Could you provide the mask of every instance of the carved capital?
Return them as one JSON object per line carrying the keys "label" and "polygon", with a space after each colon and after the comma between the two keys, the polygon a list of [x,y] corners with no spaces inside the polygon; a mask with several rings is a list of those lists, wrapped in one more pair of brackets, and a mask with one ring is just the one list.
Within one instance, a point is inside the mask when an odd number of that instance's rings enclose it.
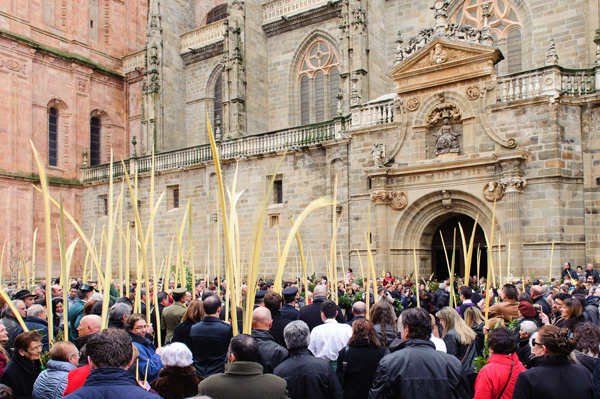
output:
{"label": "carved capital", "polygon": [[502,178],[500,181],[502,187],[505,193],[521,193],[527,184],[526,179],[520,176],[510,176],[512,177]]}
{"label": "carved capital", "polygon": [[371,193],[370,196],[371,201],[373,201],[375,205],[391,205],[392,210],[399,211],[404,210],[408,204],[408,196],[406,192],[400,191],[395,192],[386,190],[379,190]]}

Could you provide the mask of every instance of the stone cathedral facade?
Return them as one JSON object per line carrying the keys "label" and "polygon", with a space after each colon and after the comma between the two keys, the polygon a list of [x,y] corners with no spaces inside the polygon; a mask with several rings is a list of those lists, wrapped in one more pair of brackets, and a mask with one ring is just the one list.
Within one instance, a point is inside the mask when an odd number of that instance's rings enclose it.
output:
{"label": "stone cathedral facade", "polygon": [[[457,273],[465,273],[459,224],[468,241],[477,219],[475,246],[481,248],[481,271],[487,270],[487,247],[493,244],[493,260],[505,269],[510,255],[510,275],[547,277],[550,253],[553,246],[553,277],[558,277],[563,262],[600,264],[600,157],[600,96],[599,3],[586,0],[259,0],[151,0],[137,11],[148,15],[124,24],[131,32],[113,36],[127,42],[126,50],[114,57],[114,65],[92,69],[91,75],[104,73],[118,90],[88,95],[94,105],[72,111],[78,122],[76,146],[69,144],[69,182],[56,181],[55,190],[76,190],[73,204],[87,234],[108,224],[106,210],[111,146],[130,172],[138,170],[143,224],[149,220],[150,154],[155,151],[157,168],[154,198],[166,191],[155,225],[158,253],[166,253],[190,201],[194,223],[192,236],[197,272],[204,274],[206,259],[215,264],[219,222],[215,168],[209,144],[208,121],[212,124],[222,160],[225,183],[231,185],[237,167],[239,190],[244,190],[238,206],[242,246],[251,237],[254,212],[266,195],[268,184],[285,150],[267,210],[261,274],[273,275],[277,266],[277,237],[284,241],[291,223],[313,199],[336,192],[338,207],[321,210],[310,216],[300,229],[305,251],[310,251],[316,274],[324,274],[335,220],[339,225],[337,246],[339,274],[349,265],[360,278],[359,255],[365,263],[368,245],[372,249],[378,275],[385,269],[398,276],[411,273],[415,252],[421,275],[448,276],[444,246],[450,250],[456,230]],[[53,120],[61,127],[65,106],[51,98],[36,108],[49,119],[31,124],[48,161],[53,162],[52,138],[65,136],[50,127]],[[285,278],[293,274],[298,253],[292,249]],[[124,201],[124,220],[134,222],[131,200]],[[117,182],[123,177],[121,163],[114,166]],[[35,213],[28,230],[40,225]],[[108,0],[110,11],[123,2]],[[9,76],[10,83],[23,78]],[[494,225],[494,241],[488,240]]]}

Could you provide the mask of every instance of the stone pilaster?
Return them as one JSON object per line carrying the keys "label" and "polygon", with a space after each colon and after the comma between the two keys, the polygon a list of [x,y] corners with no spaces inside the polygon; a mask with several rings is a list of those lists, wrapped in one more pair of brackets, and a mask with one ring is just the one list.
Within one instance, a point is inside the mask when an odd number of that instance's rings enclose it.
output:
{"label": "stone pilaster", "polygon": [[510,272],[515,276],[523,275],[522,268],[523,236],[522,207],[522,192],[527,183],[522,174],[519,160],[512,160],[501,163],[502,171],[502,177],[500,182],[504,190],[504,200],[506,204],[506,246],[510,239],[511,251],[511,265]]}
{"label": "stone pilaster", "polygon": [[162,66],[163,44],[161,18],[159,6],[160,0],[151,0],[150,5],[146,30],[146,72],[142,88],[142,136],[140,139],[141,151],[141,155],[151,154],[152,150],[157,152],[162,150],[162,142],[163,126],[161,117],[162,99]]}

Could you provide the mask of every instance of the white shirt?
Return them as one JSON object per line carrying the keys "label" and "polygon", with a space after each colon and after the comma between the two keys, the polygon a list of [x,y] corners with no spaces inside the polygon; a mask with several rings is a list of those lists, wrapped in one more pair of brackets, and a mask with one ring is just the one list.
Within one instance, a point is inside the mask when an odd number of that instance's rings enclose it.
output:
{"label": "white shirt", "polygon": [[330,361],[336,361],[340,350],[346,346],[352,334],[352,327],[346,324],[340,324],[334,319],[327,319],[323,324],[314,328],[311,333],[310,343],[308,349],[313,353],[315,357],[321,358]]}
{"label": "white shirt", "polygon": [[430,338],[430,340],[435,346],[437,351],[441,351],[442,352],[447,353],[447,348],[445,342],[441,339],[436,337],[432,334]]}

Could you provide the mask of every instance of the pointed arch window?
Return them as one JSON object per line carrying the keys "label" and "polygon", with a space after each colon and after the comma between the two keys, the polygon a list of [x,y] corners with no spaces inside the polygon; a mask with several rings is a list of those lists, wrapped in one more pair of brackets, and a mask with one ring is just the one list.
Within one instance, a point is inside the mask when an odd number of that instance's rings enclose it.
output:
{"label": "pointed arch window", "polygon": [[490,4],[490,9],[491,17],[489,21],[491,28],[491,33],[494,38],[494,45],[500,47],[507,59],[508,69],[508,73],[518,72],[522,70],[522,39],[523,21],[516,8],[509,0],[465,0],[464,2],[449,19],[449,23],[455,23],[459,25],[470,25],[480,29],[483,27],[483,4]]}
{"label": "pointed arch window", "polygon": [[339,63],[339,58],[330,45],[323,41],[318,41],[311,45],[301,61],[298,76],[300,87],[300,120],[302,125],[329,120],[336,116],[337,112],[337,91],[340,86]]}
{"label": "pointed arch window", "polygon": [[48,123],[48,160],[49,166],[58,166],[58,118],[59,114],[57,109],[53,107],[49,108]]}
{"label": "pointed arch window", "polygon": [[225,3],[215,7],[208,12],[206,20],[206,24],[208,25],[218,21],[226,18],[227,16],[227,3]]}
{"label": "pointed arch window", "polygon": [[222,124],[223,110],[223,81],[222,76],[223,78],[222,72],[217,78],[214,88],[213,107],[214,112],[213,113],[213,126],[215,126],[218,118]]}
{"label": "pointed arch window", "polygon": [[96,117],[92,117],[90,120],[90,155],[89,162],[90,166],[100,165],[101,161],[101,127],[101,123],[100,119]]}

